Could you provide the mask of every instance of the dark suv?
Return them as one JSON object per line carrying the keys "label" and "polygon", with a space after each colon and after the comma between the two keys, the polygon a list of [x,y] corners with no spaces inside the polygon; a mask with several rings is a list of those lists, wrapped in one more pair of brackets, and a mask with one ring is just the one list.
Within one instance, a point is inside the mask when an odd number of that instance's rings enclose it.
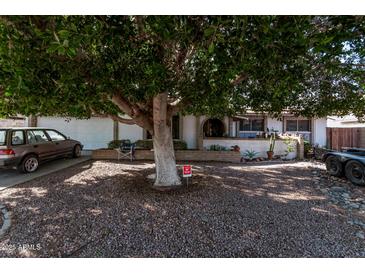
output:
{"label": "dark suv", "polygon": [[71,156],[76,158],[80,156],[83,147],[80,142],[66,137],[61,133],[54,129],[36,128],[0,128],[0,167],[17,167],[18,170],[25,173],[30,173],[37,170],[40,162],[60,157]]}

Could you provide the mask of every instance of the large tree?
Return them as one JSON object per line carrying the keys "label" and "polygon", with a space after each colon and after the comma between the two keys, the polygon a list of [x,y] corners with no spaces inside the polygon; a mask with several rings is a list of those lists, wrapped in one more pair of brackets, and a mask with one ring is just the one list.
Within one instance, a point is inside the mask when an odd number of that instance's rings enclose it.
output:
{"label": "large tree", "polygon": [[364,78],[364,17],[300,16],[42,16],[0,17],[0,115],[20,114],[53,115],[87,118],[94,114],[105,115],[119,122],[138,125],[150,132],[153,137],[156,168],[156,188],[182,184],[177,174],[171,132],[171,116],[178,112],[218,116],[253,109],[279,116],[283,109],[305,116],[324,116],[330,114],[344,115],[351,112],[359,116],[365,115]]}

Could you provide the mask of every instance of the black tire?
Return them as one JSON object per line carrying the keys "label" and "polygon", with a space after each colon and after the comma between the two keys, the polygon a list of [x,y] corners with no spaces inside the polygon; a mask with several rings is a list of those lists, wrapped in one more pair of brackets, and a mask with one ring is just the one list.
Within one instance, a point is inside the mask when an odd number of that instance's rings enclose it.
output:
{"label": "black tire", "polygon": [[365,186],[365,166],[361,163],[355,160],[351,160],[346,164],[345,169],[345,173],[347,178],[354,184],[360,186]]}
{"label": "black tire", "polygon": [[327,171],[330,175],[334,176],[339,177],[343,175],[343,168],[342,164],[338,158],[335,156],[332,155],[328,156],[325,162]]}
{"label": "black tire", "polygon": [[81,155],[81,151],[82,149],[80,145],[75,145],[73,151],[72,157],[75,158],[79,158]]}
{"label": "black tire", "polygon": [[33,154],[25,156],[21,162],[18,167],[18,171],[19,171],[22,173],[32,173],[36,171],[38,169],[39,165],[39,160],[37,156],[38,155]]}

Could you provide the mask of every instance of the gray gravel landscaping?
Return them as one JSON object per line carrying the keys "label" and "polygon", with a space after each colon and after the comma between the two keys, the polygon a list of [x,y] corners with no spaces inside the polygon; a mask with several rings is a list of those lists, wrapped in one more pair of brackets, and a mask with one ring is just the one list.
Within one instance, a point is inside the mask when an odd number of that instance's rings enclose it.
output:
{"label": "gray gravel landscaping", "polygon": [[[154,172],[152,162],[135,162],[89,161],[56,173],[1,191],[0,200],[11,211],[12,225],[9,231],[0,241],[0,256],[5,257],[229,257],[358,257],[365,256],[365,241],[360,237],[365,230],[358,222],[365,223],[365,215],[360,208],[355,210],[337,205],[324,189],[332,187],[320,175],[324,165],[308,162],[265,162],[245,164],[211,163],[193,163],[194,185],[173,192],[161,193],[151,188],[146,176]],[[349,193],[351,199],[352,192],[361,191],[357,189]],[[342,182],[342,187],[349,184]]]}
{"label": "gray gravel landscaping", "polygon": [[365,188],[354,185],[347,181],[346,177],[337,178],[339,177],[329,176],[325,170],[318,169],[311,172],[314,176],[313,183],[314,181],[314,187],[320,190],[324,194],[326,195],[329,200],[329,202],[347,211],[348,215],[348,224],[355,226],[358,230],[355,235],[359,238],[363,240],[365,239],[365,222],[364,218],[365,214]]}

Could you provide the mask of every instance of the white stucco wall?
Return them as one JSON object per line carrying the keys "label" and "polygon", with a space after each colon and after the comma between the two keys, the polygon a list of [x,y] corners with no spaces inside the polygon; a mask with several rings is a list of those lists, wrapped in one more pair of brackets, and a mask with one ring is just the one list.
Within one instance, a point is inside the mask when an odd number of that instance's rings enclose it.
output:
{"label": "white stucco wall", "polygon": [[[106,118],[94,118],[83,120],[71,119],[67,122],[65,118],[55,117],[38,117],[38,127],[44,127],[55,128],[67,136],[80,141],[85,145],[85,149],[92,149],[105,148],[109,142],[113,139],[113,120]],[[204,140],[203,146],[208,146],[212,144],[220,144],[228,147],[237,144],[241,147],[241,152],[251,148],[257,151],[263,152],[262,158],[266,155],[266,151],[268,147],[268,141],[242,140],[231,140],[228,139],[217,142],[216,140]],[[182,139],[186,141],[189,149],[197,149],[197,144],[196,117],[191,115],[182,117]],[[143,130],[140,126],[123,124],[119,123],[119,139],[130,139],[132,142],[143,138]],[[320,146],[326,146],[326,118],[314,119],[313,130],[313,141]],[[270,130],[273,128],[281,133],[282,131],[282,121],[269,117],[267,121],[267,126]],[[284,154],[286,147],[283,148],[278,140],[277,147],[277,153]],[[229,120],[227,116],[223,119],[227,131],[229,131]],[[200,131],[203,122],[209,117],[200,116]],[[226,145],[219,142],[229,142]]]}
{"label": "white stucco wall", "polygon": [[191,115],[187,115],[189,116],[185,116],[182,118],[183,122],[183,130],[182,139],[187,143],[188,149],[196,149],[197,147],[197,142],[196,144],[197,139],[196,132],[196,117]]}
{"label": "white stucco wall", "polygon": [[[247,139],[244,140],[240,139],[204,139],[203,144],[204,148],[208,148],[212,145],[216,145],[217,144],[226,147],[230,150],[231,146],[238,145],[242,154],[247,150],[253,150],[259,153],[257,156],[260,157],[267,157],[267,153],[266,153],[269,148],[270,140],[261,140],[255,139],[251,140]],[[276,140],[274,151],[274,155],[284,155],[286,154],[285,150],[287,149],[287,145],[285,144],[283,140]],[[293,141],[294,148],[295,152],[292,157],[296,157],[296,141]]]}
{"label": "white stucco wall", "polygon": [[119,139],[128,139],[132,141],[133,142],[143,139],[143,129],[140,127],[136,125],[130,125],[119,123],[118,127],[119,133],[118,131]]}
{"label": "white stucco wall", "polygon": [[65,120],[65,118],[55,117],[38,117],[38,126],[41,127],[53,128],[59,131],[70,138],[75,139],[81,142],[86,150],[91,149],[106,148],[108,144],[113,138],[113,123],[112,119],[104,118],[76,119]]}
{"label": "white stucco wall", "polygon": [[27,118],[23,118],[25,119],[0,119],[0,128],[5,127],[23,127],[27,126]]}
{"label": "white stucco wall", "polygon": [[326,145],[326,135],[327,119],[325,118],[317,118],[319,119],[314,119],[313,134],[313,141],[314,145],[318,145],[321,147],[325,147]]}

